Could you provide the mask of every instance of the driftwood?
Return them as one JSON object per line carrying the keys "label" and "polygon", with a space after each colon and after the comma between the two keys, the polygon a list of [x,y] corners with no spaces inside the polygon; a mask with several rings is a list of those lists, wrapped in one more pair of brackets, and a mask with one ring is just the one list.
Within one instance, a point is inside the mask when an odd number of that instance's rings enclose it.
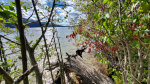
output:
{"label": "driftwood", "polygon": [[[68,57],[68,58],[65,59],[67,60],[64,64],[64,68],[65,74],[67,79],[66,84],[115,84],[109,77],[96,70],[95,69],[94,67],[84,61],[80,56],[76,55],[70,55],[66,53]],[[61,74],[59,72],[59,74],[55,79],[55,84],[61,84],[61,79],[59,75]],[[50,69],[46,69],[48,70],[52,70],[56,67],[60,67],[58,66],[58,62],[54,62],[56,63],[52,63],[52,68]],[[70,74],[75,74],[75,78],[76,77],[74,80],[74,76],[73,78]]]}
{"label": "driftwood", "polygon": [[[81,81],[78,83],[83,84],[114,84],[114,82],[108,77],[100,72],[97,71],[93,68],[94,67],[85,62],[84,61],[81,57],[77,56],[75,57],[67,54],[68,56],[67,62],[65,63],[64,64],[66,73],[73,72],[75,72],[77,76],[79,76]],[[70,80],[69,78],[68,80]]]}

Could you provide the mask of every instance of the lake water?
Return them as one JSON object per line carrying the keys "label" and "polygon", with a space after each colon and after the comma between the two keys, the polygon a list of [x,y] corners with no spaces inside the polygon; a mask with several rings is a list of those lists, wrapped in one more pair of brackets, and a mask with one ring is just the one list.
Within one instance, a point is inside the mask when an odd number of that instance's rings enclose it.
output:
{"label": "lake water", "polygon": [[[67,52],[70,53],[74,53],[76,49],[77,48],[73,45],[74,41],[75,40],[73,40],[69,42],[68,43],[68,38],[67,40],[66,36],[71,34],[73,30],[73,29],[66,27],[57,27],[58,35],[58,36],[60,40],[61,47],[63,55]],[[37,28],[30,28],[28,32],[26,32],[26,35],[29,40],[30,41],[34,40],[34,41],[38,38],[39,38],[41,34],[41,30],[38,26]],[[45,34],[47,41],[48,45],[50,43],[52,36],[52,30],[51,32],[52,28],[49,28],[47,32]]]}
{"label": "lake water", "polygon": [[[66,52],[70,54],[75,54],[75,52],[77,49],[78,48],[74,45],[72,44],[76,41],[73,40],[69,42],[68,43],[68,38],[67,40],[66,35],[70,35],[72,33],[73,29],[71,29],[68,27],[57,27],[56,30],[57,28],[58,35],[60,42],[63,58],[66,58],[66,54],[65,54]],[[40,27],[36,27],[34,28],[30,28],[25,31],[25,33],[26,37],[29,42],[32,41],[33,41],[33,44],[41,35],[41,29]],[[16,68],[16,67],[21,69],[22,64],[21,59],[18,59],[18,56],[21,56],[20,52],[16,52],[18,53],[12,54],[7,56],[8,60],[13,60],[8,63],[10,63],[14,62],[13,66],[14,65],[16,66],[11,67],[12,71],[18,72],[20,75],[21,73],[14,69]],[[9,48],[9,44],[5,43],[8,41],[4,39],[2,39],[6,52],[5,50],[5,54],[11,53],[15,51],[20,50],[18,46],[18,49],[16,46],[16,50],[12,48],[13,49]],[[45,34],[47,41],[48,45],[50,42],[53,34],[52,33],[52,29],[50,26]],[[6,35],[6,37],[14,41],[15,36],[19,36],[19,33],[18,32],[14,32],[14,33],[7,35],[4,33],[0,33],[2,35]],[[43,81],[44,80],[48,82],[47,84],[51,83],[52,81],[51,77],[49,73],[50,72],[45,72],[45,75],[47,75],[43,77]],[[35,58],[40,57],[39,55],[41,51],[39,47],[35,50]],[[41,59],[38,59],[39,68],[42,70],[43,69],[42,67],[43,59],[39,58]],[[30,80],[31,83],[35,83],[35,78],[31,76],[28,77],[33,80]],[[55,61],[56,60],[56,56],[52,56],[54,57],[51,57],[51,61]],[[43,40],[41,41],[39,46],[44,44]],[[56,72],[56,70],[52,72],[55,74]],[[29,61],[28,60],[29,65],[31,65]],[[12,75],[12,76],[16,76],[14,75],[16,74]],[[45,56],[41,57],[44,58],[44,57]]]}
{"label": "lake water", "polygon": [[[70,54],[75,54],[75,52],[77,49],[78,48],[74,45],[72,44],[76,41],[73,40],[69,42],[68,43],[68,38],[67,40],[66,35],[70,35],[72,32],[74,30],[68,27],[56,27],[56,28],[58,32],[58,36],[60,40],[60,43],[62,52],[63,58],[66,58],[66,54],[65,54],[66,52]],[[33,27],[35,28],[30,28],[25,31],[26,39],[27,37],[28,42],[33,41],[32,43],[36,43],[35,42],[41,35],[41,28],[39,27]],[[20,59],[18,59],[18,55],[19,56],[21,57],[21,55],[19,51],[18,53],[12,54],[7,56],[8,58],[13,60],[14,61],[15,61],[17,66],[21,66],[22,64]],[[47,41],[48,45],[50,43],[52,36],[52,29],[50,26],[45,34]],[[4,43],[7,41],[4,39],[3,40],[4,44],[3,42],[6,51],[5,54],[11,53],[16,51],[20,49],[18,48],[20,47],[16,48],[16,50],[12,48],[13,49],[9,48],[8,44]],[[18,32],[14,32],[14,33],[7,35],[6,37],[12,40],[14,40],[15,36],[19,36],[19,33]],[[39,47],[35,50],[35,54],[37,58],[41,52],[40,48]],[[40,43],[41,46],[44,43],[43,40]],[[5,35],[7,34],[1,33],[1,35]],[[40,62],[40,57],[39,60]]]}

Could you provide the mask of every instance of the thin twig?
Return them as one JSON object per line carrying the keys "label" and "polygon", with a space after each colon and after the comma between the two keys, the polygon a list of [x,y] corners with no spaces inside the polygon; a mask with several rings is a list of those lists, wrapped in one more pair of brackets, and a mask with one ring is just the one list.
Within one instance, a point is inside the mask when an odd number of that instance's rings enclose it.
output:
{"label": "thin twig", "polygon": [[0,35],[0,37],[1,37],[9,41],[18,45],[20,45],[20,43],[18,43],[14,41],[13,41],[10,39],[2,35]]}
{"label": "thin twig", "polygon": [[[58,35],[58,31],[56,34],[56,39],[57,37],[59,47],[61,59],[61,64],[62,70],[61,68],[62,72],[60,73],[64,76],[62,76],[64,80],[61,81],[64,81],[63,83],[65,83],[65,79],[64,72],[64,66],[62,54],[61,47]],[[53,27],[54,29],[54,25],[53,22],[51,22]],[[54,37],[54,39],[55,39],[55,38]]]}
{"label": "thin twig", "polygon": [[[51,19],[55,5],[55,4],[53,4],[50,14],[48,20],[48,22],[46,24],[45,29],[40,37],[33,47],[33,49],[35,49],[37,45],[38,45],[46,31],[50,21],[51,21]],[[55,2],[55,0],[54,1],[53,3],[56,3]]]}
{"label": "thin twig", "polygon": [[[48,61],[49,64],[49,68],[51,68],[51,64],[50,63],[48,50],[47,45],[45,34],[43,27],[41,23],[39,15],[38,15],[36,7],[34,3],[34,0],[32,0],[33,5],[34,7],[35,13],[37,17],[39,23],[42,31],[42,37],[43,37],[46,50],[46,54]],[[51,73],[52,79],[54,84],[54,78],[52,72],[53,71],[50,71]],[[53,5],[52,10],[54,9],[55,5],[55,0],[53,1]],[[48,21],[46,24],[46,29],[49,23]],[[51,17],[48,19],[49,22]],[[51,14],[52,14],[52,13],[51,12]]]}
{"label": "thin twig", "polygon": [[6,54],[6,56],[10,55],[15,54],[21,51],[22,50],[20,50]]}
{"label": "thin twig", "polygon": [[29,19],[33,16],[34,12],[34,9],[32,13],[24,22],[25,22],[25,23],[29,21]]}
{"label": "thin twig", "polygon": [[[63,67],[64,69],[63,64],[63,60],[60,60],[59,53],[57,47],[55,38],[54,37],[55,50],[57,52],[57,56],[60,68],[60,73],[61,71],[60,75],[61,73],[61,79],[62,77],[61,82],[62,84],[66,83],[65,82],[64,72]],[[55,28],[53,22],[51,21],[53,29],[53,34],[55,34]],[[60,48],[60,44],[59,43],[59,48]],[[62,58],[62,54],[61,54],[61,58]],[[61,50],[60,50],[60,54],[61,52]],[[58,38],[57,37],[57,39],[58,39]]]}

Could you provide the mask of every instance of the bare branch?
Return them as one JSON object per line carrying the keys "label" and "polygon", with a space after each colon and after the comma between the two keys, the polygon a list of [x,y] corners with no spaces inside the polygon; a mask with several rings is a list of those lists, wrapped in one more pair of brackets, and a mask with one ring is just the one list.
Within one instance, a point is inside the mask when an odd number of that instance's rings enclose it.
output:
{"label": "bare branch", "polygon": [[49,16],[48,21],[46,24],[45,29],[42,33],[42,34],[38,40],[33,47],[33,49],[35,49],[37,45],[38,45],[46,31],[50,21],[51,21],[51,19],[55,5],[55,0],[53,1],[53,5]]}
{"label": "bare branch", "polygon": [[25,21],[25,22],[29,21],[29,19],[33,16],[34,12],[34,9],[32,13]]}
{"label": "bare branch", "polygon": [[21,76],[14,82],[14,84],[18,84],[25,78],[34,70],[35,70],[35,67],[37,67],[37,64],[35,65],[29,70],[28,70]]}
{"label": "bare branch", "polygon": [[6,56],[10,55],[15,54],[21,51],[22,50],[20,50],[6,54]]}
{"label": "bare branch", "polygon": [[13,84],[14,81],[10,75],[1,67],[0,68],[0,74],[2,74],[5,81],[10,84]]}
{"label": "bare branch", "polygon": [[11,39],[4,37],[6,36],[0,35],[0,37],[1,37],[9,41],[18,45],[19,45],[21,44],[14,41],[11,40]]}
{"label": "bare branch", "polygon": [[[61,64],[60,69],[61,71],[62,83],[66,83],[65,82],[64,70],[64,66],[62,54],[61,47],[58,35],[58,32],[56,32],[56,37],[58,41],[59,49],[61,60]],[[54,27],[54,23],[51,21],[53,28],[54,29],[56,29]],[[55,39],[54,37],[54,41],[55,43]],[[53,19],[53,18],[52,17],[52,19]],[[54,31],[54,32],[55,32],[56,31]],[[55,44],[56,46],[56,43]],[[57,53],[57,50],[56,51]]]}
{"label": "bare branch", "polygon": [[[33,23],[38,22],[38,20],[34,21],[32,21],[25,24],[25,26],[30,24]],[[47,17],[49,16],[46,16],[40,19],[41,20],[42,20]]]}

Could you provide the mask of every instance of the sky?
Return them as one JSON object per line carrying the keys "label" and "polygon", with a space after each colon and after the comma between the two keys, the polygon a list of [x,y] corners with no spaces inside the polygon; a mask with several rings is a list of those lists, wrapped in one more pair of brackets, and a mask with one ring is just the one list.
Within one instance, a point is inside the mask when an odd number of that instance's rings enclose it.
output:
{"label": "sky", "polygon": [[[77,21],[77,19],[81,17],[83,18],[87,17],[85,15],[80,12],[76,9],[74,7],[75,5],[73,0],[65,0],[65,3],[62,1],[57,2],[55,3],[60,5],[64,4],[66,3],[67,5],[65,9],[62,9],[62,6],[56,6],[55,9],[56,13],[57,13],[54,18],[56,20],[60,20],[60,22],[56,22],[55,20],[56,24],[57,24],[66,26],[71,24],[69,23],[72,18],[73,20]],[[49,6],[51,7],[53,5],[49,5],[49,1],[50,2],[52,3],[53,0],[38,0],[40,4],[41,4],[48,7]],[[25,13],[23,15],[24,18],[28,18],[32,13],[33,8],[32,10],[31,8],[31,10],[29,10]],[[44,15],[45,15],[49,14],[47,10],[42,9],[44,8],[38,7],[36,7],[40,10],[38,11],[44,12]],[[14,0],[0,0],[0,2],[4,3],[12,1],[16,1]],[[33,20],[36,20],[36,16],[35,13],[31,19]],[[22,0],[20,1],[27,2],[31,2],[31,0]],[[68,11],[68,17],[67,19],[63,18],[66,17],[67,13]],[[44,16],[41,14],[40,13],[40,18],[41,18]],[[47,21],[46,17],[44,20],[43,18],[43,21]],[[25,12],[25,10],[22,11]]]}

